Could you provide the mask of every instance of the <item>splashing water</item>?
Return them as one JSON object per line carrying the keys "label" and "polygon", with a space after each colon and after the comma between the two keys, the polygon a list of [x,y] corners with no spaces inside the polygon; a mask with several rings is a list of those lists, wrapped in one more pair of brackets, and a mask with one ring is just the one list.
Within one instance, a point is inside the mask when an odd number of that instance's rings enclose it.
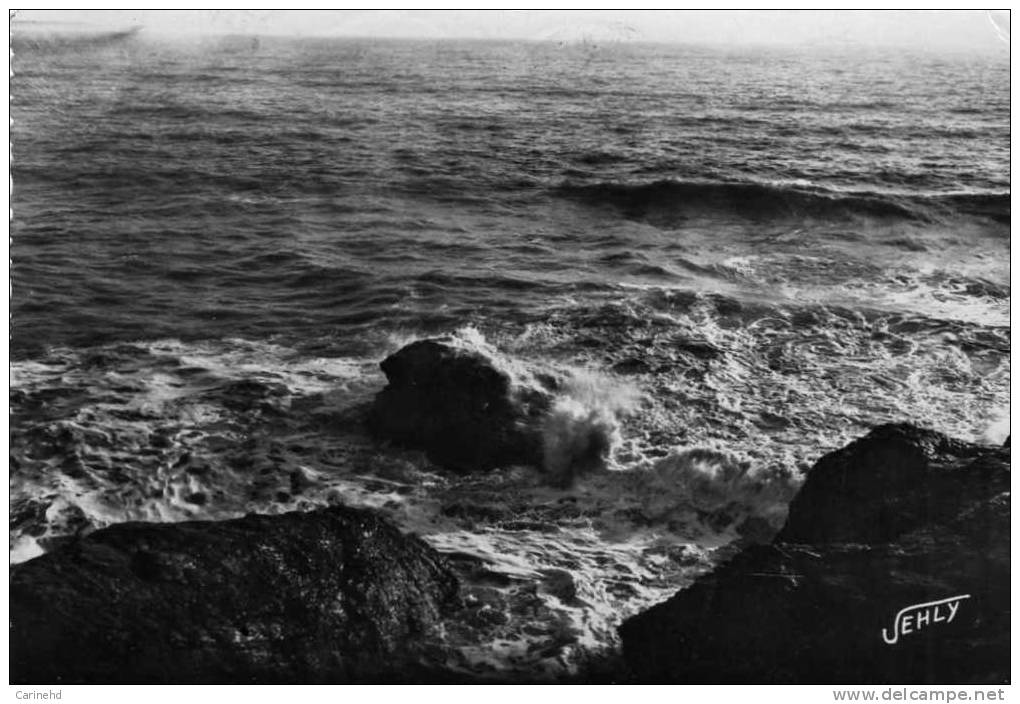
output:
{"label": "splashing water", "polygon": [[573,370],[569,374],[550,411],[543,427],[544,468],[554,482],[568,487],[575,477],[605,468],[622,442],[621,417],[636,411],[640,396],[636,388],[591,370]]}

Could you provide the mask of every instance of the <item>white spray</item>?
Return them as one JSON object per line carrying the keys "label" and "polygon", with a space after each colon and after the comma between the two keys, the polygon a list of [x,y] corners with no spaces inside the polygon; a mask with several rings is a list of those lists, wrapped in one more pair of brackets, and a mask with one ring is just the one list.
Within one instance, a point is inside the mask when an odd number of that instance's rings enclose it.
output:
{"label": "white spray", "polygon": [[543,428],[544,469],[555,484],[568,485],[578,476],[603,468],[611,461],[612,452],[621,442],[620,417],[631,412],[637,407],[640,396],[635,388],[591,370],[576,370],[571,373],[548,415]]}

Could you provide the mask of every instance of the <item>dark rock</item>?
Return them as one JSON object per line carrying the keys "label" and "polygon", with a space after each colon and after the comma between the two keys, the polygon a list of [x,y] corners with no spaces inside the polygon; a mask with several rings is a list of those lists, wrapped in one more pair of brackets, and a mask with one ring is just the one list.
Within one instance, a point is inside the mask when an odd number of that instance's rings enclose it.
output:
{"label": "dark rock", "polygon": [[11,681],[19,683],[234,683],[390,681],[416,678],[424,641],[444,613],[457,604],[458,583],[442,558],[417,538],[402,535],[392,524],[367,511],[335,507],[317,511],[270,516],[252,515],[237,520],[167,524],[126,523],[101,530],[11,569],[10,608]]}
{"label": "dark rock", "polygon": [[511,373],[488,351],[472,348],[451,338],[416,340],[383,361],[381,367],[390,383],[377,395],[368,419],[369,427],[377,436],[411,448],[424,449],[431,460],[447,468],[464,471],[489,469],[513,464],[542,465],[542,420],[550,405],[554,378],[548,375],[534,375],[522,370]]}
{"label": "dark rock", "polygon": [[772,524],[766,519],[760,516],[750,516],[737,525],[736,530],[744,544],[765,544],[771,541],[775,536],[776,531]]}
{"label": "dark rock", "polygon": [[291,471],[289,477],[290,493],[293,495],[299,495],[307,488],[314,485],[314,481],[300,467]]}
{"label": "dark rock", "polygon": [[[791,506],[787,523],[771,545],[751,547],[669,600],[625,622],[620,629],[625,657],[636,678],[644,682],[767,683],[999,683],[1008,681],[1010,644],[1009,450],[965,444],[909,425],[885,426],[817,462]],[[883,628],[892,639],[894,618],[905,607],[965,595],[951,623],[945,604],[939,621],[901,635],[893,645],[883,640]]]}
{"label": "dark rock", "polygon": [[943,523],[959,513],[961,507],[1009,489],[1009,472],[1005,471],[1000,457],[984,448],[952,440],[938,433],[906,425],[889,425],[877,428],[864,438],[822,458],[811,470],[805,483],[791,503],[788,520],[776,540],[787,542],[812,543],[845,542],[887,542],[908,531],[926,524]]}

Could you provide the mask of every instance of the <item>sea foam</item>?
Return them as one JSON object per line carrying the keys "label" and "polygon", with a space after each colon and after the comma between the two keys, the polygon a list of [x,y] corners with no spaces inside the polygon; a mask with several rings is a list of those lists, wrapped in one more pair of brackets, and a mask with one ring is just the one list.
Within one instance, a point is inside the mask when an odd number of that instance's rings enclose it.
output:
{"label": "sea foam", "polygon": [[636,388],[594,370],[571,370],[543,425],[543,443],[544,469],[555,483],[569,485],[575,477],[605,467],[611,460],[613,451],[621,444],[621,418],[635,410],[641,397]]}

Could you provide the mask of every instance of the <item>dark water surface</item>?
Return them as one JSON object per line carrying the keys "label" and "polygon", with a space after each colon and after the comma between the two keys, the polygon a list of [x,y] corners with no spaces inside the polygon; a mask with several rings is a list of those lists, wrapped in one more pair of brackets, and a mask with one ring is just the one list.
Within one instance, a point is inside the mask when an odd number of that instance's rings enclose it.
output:
{"label": "dark water surface", "polygon": [[993,281],[1003,273],[976,260],[978,245],[1004,243],[1005,228],[974,227],[977,216],[1008,223],[1008,63],[1002,58],[716,50],[670,47],[408,42],[236,40],[185,46],[130,40],[91,51],[25,51],[16,56],[13,87],[15,208],[14,245],[15,350],[20,356],[50,345],[161,337],[282,336],[289,341],[326,340],[361,327],[528,317],[574,295],[618,297],[620,282],[750,293],[772,267],[749,277],[725,264],[734,256],[778,256],[783,249],[821,258],[838,248],[856,253],[818,283],[816,267],[783,266],[784,284],[835,287],[856,278],[880,286],[896,276],[884,263],[936,258],[954,245],[972,253],[944,281],[922,274],[910,289],[919,292]]}

